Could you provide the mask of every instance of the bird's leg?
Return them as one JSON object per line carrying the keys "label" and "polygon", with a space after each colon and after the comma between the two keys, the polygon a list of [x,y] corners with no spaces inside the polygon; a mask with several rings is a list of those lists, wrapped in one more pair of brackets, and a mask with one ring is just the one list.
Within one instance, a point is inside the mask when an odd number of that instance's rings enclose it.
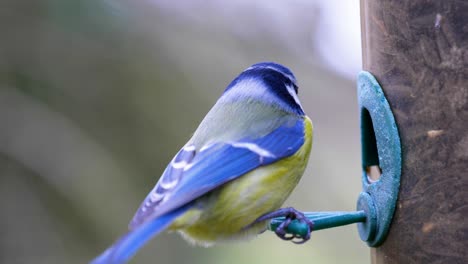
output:
{"label": "bird's leg", "polygon": [[[285,217],[285,220],[276,228],[275,233],[278,237],[284,240],[292,240],[296,238],[302,239],[298,241],[291,241],[297,244],[302,244],[309,240],[314,225],[312,221],[307,218],[303,213],[291,207],[287,208],[282,208],[272,212],[263,215],[256,219],[251,225],[278,217]],[[289,236],[287,236],[286,230],[289,224],[296,219],[307,224],[308,228],[307,235],[303,236],[297,234],[293,234]]]}
{"label": "bird's leg", "polygon": [[[304,243],[310,239],[310,235],[313,229],[314,223],[310,220],[301,212],[291,207],[286,208],[282,208],[272,212],[263,215],[258,218],[253,222],[243,229],[247,229],[256,224],[264,221],[279,217],[285,217],[285,219],[274,231],[277,236],[284,240],[292,240],[295,238],[301,239],[298,241],[292,241],[293,243],[300,244]],[[305,236],[297,234],[287,234],[286,230],[289,225],[294,219],[307,224],[307,232]]]}

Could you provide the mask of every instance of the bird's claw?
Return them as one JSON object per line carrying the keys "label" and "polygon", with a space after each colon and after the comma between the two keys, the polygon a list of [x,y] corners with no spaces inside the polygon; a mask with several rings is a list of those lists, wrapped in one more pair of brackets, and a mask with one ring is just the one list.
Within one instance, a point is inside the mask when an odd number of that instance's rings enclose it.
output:
{"label": "bird's claw", "polygon": [[[312,221],[306,217],[303,213],[291,207],[287,208],[283,208],[273,212],[264,215],[258,218],[255,222],[258,222],[279,217],[285,217],[285,219],[274,231],[277,236],[283,240],[290,240],[296,244],[302,244],[309,240],[314,225]],[[299,234],[288,234],[286,231],[289,225],[293,220],[297,220],[301,222],[306,223],[308,228],[307,233],[303,236]],[[293,240],[296,238],[301,240]]]}

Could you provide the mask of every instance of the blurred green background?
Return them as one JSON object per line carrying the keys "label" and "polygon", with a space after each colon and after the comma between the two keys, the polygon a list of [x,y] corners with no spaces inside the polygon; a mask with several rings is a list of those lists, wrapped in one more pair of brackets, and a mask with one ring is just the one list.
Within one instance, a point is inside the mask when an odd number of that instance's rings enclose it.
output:
{"label": "blurred green background", "polygon": [[[227,4],[221,1],[196,1],[183,4],[169,1],[21,0],[2,0],[0,7],[0,263],[86,263],[126,231],[127,225],[141,201],[153,186],[171,158],[186,141],[229,82],[245,68],[258,61],[275,61],[290,67],[298,79],[302,104],[314,123],[315,130],[313,151],[308,168],[300,184],[286,204],[307,211],[332,210],[353,210],[360,188],[360,159],[358,113],[354,79],[324,66],[324,56],[316,46],[321,36],[313,33],[323,29],[323,12],[318,1],[298,1],[289,6],[244,1],[239,5]],[[266,233],[251,241],[219,245],[212,248],[191,247],[176,234],[163,234],[152,241],[133,259],[133,263],[369,263],[369,248],[359,239],[355,225],[313,233],[311,241],[302,246],[278,240],[273,233]],[[359,50],[342,43],[345,53],[360,54]]]}

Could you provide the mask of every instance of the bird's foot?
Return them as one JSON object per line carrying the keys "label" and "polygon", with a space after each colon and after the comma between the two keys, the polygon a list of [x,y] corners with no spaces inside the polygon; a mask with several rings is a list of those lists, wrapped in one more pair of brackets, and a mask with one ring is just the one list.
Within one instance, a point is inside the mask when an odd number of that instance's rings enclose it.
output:
{"label": "bird's foot", "polygon": [[[274,231],[276,235],[280,238],[284,240],[290,240],[296,244],[302,244],[309,240],[314,225],[312,221],[307,218],[303,213],[291,207],[286,208],[282,208],[272,212],[263,215],[256,219],[253,224],[267,220],[270,220],[277,217],[285,217],[285,219]],[[286,230],[288,226],[293,220],[298,220],[298,221],[306,223],[308,228],[306,235],[292,234],[287,234]],[[294,241],[295,238],[301,239],[297,241]]]}

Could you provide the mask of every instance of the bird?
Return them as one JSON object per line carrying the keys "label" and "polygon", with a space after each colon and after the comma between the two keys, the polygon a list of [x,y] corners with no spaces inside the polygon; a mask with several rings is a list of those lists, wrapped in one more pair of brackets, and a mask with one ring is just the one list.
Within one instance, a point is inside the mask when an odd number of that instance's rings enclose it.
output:
{"label": "bird", "polygon": [[[287,220],[274,231],[280,238],[298,243],[307,241],[313,228],[313,223],[305,217],[303,213],[291,207],[280,208],[296,186],[303,174],[307,165],[312,146],[313,128],[311,119],[305,114],[298,97],[298,88],[295,76],[286,66],[273,62],[261,62],[252,65],[240,73],[225,89],[221,96],[204,118],[192,136],[174,157],[162,174],[157,183],[141,204],[129,225],[129,231],[90,263],[95,264],[109,263],[114,264],[126,263],[151,239],[163,231],[178,231],[190,244],[208,247],[218,242],[251,239],[266,230],[269,220],[276,217],[284,216]],[[297,235],[286,234],[287,225],[294,219],[306,223],[309,230],[307,234],[297,242]]]}

